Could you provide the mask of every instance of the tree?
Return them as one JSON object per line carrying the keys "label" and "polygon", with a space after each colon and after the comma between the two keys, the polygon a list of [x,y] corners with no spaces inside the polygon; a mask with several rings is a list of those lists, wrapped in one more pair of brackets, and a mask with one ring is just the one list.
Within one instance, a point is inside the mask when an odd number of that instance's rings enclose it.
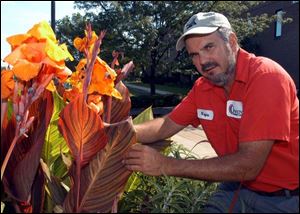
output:
{"label": "tree", "polygon": [[[194,14],[200,11],[213,11],[222,13],[227,16],[230,22],[235,30],[240,41],[265,29],[273,19],[265,14],[258,16],[252,16],[247,11],[251,8],[261,3],[261,1],[178,1],[74,1],[77,8],[85,10],[86,15],[75,14],[71,17],[66,17],[58,22],[58,33],[62,39],[67,38],[74,38],[79,31],[77,29],[81,28],[84,23],[88,21],[92,23],[94,29],[102,30],[106,28],[107,32],[105,39],[105,45],[101,51],[103,55],[110,58],[105,59],[107,60],[111,59],[111,53],[116,46],[120,51],[125,52],[125,60],[132,59],[136,66],[136,71],[142,71],[143,74],[150,78],[151,94],[155,94],[155,81],[157,70],[164,72],[175,70],[189,69],[193,68],[184,50],[176,55],[175,46],[176,42],[182,32],[183,27],[186,21]],[[253,22],[249,26],[249,20]]]}

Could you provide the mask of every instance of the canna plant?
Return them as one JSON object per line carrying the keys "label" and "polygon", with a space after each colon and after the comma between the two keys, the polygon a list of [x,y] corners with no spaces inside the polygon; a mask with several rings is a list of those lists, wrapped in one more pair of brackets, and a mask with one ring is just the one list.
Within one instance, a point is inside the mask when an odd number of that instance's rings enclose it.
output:
{"label": "canna plant", "polygon": [[132,121],[129,115],[131,104],[128,90],[122,81],[134,67],[132,60],[121,69],[115,69],[119,66],[118,57],[123,54],[114,51],[111,66],[99,57],[101,43],[105,35],[105,31],[101,31],[98,37],[92,29],[90,24],[87,25],[84,38],[75,38],[74,45],[79,51],[83,52],[85,58],[81,59],[76,67],[76,71],[72,72],[66,67],[65,60],[73,60],[65,44],[59,45],[54,33],[48,23],[43,21],[34,26],[25,34],[11,36],[7,40],[12,48],[12,52],[3,59],[13,67],[1,72],[1,182],[4,189],[5,196],[1,198],[1,210],[7,204],[12,205],[16,212],[117,212],[117,205],[131,172],[127,170],[122,163],[122,157],[131,144],[137,143]]}

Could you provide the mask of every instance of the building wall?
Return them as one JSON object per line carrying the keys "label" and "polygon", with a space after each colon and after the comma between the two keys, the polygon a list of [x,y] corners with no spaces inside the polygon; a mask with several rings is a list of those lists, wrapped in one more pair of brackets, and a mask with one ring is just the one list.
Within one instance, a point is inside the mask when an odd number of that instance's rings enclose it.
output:
{"label": "building wall", "polygon": [[252,14],[268,13],[269,14],[274,15],[278,10],[282,9],[285,13],[284,17],[290,17],[294,20],[290,23],[282,25],[282,33],[281,37],[277,38],[275,36],[275,23],[263,32],[256,35],[255,37],[251,38],[252,44],[256,44],[257,46],[255,54],[268,57],[274,60],[284,67],[291,76],[295,82],[297,89],[299,89],[299,5],[298,0],[295,4],[291,1],[269,1],[264,4],[259,6],[251,11]]}

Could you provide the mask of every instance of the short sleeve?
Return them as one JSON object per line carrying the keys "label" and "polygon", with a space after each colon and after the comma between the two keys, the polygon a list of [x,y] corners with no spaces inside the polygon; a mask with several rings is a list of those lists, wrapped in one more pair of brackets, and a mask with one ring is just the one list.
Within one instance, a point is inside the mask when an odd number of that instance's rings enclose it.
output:
{"label": "short sleeve", "polygon": [[186,126],[188,125],[192,125],[195,127],[199,126],[200,122],[197,116],[196,97],[196,83],[187,95],[173,110],[169,115],[169,118],[173,120],[177,124]]}

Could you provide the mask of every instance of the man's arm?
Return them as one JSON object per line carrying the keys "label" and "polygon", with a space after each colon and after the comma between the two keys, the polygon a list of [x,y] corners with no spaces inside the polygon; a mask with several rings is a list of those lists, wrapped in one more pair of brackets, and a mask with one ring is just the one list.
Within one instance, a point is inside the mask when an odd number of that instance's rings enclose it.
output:
{"label": "man's arm", "polygon": [[274,141],[270,140],[266,141],[257,141],[240,143],[239,149],[237,153],[232,154],[221,157],[217,157],[209,159],[199,160],[183,160],[164,156],[155,150],[147,146],[139,144],[135,144],[132,148],[126,155],[124,159],[124,162],[129,170],[140,171],[148,175],[152,175],[156,176],[164,174],[166,175],[214,181],[241,181],[252,180],[256,178],[263,166],[272,148]]}
{"label": "man's arm", "polygon": [[171,120],[168,116],[165,116],[161,118],[157,118],[153,120],[148,121],[144,123],[140,124],[134,126],[137,134],[137,141],[141,143],[151,143],[160,140],[168,138],[172,136],[176,133],[183,129],[186,126],[182,126],[177,124]]}

